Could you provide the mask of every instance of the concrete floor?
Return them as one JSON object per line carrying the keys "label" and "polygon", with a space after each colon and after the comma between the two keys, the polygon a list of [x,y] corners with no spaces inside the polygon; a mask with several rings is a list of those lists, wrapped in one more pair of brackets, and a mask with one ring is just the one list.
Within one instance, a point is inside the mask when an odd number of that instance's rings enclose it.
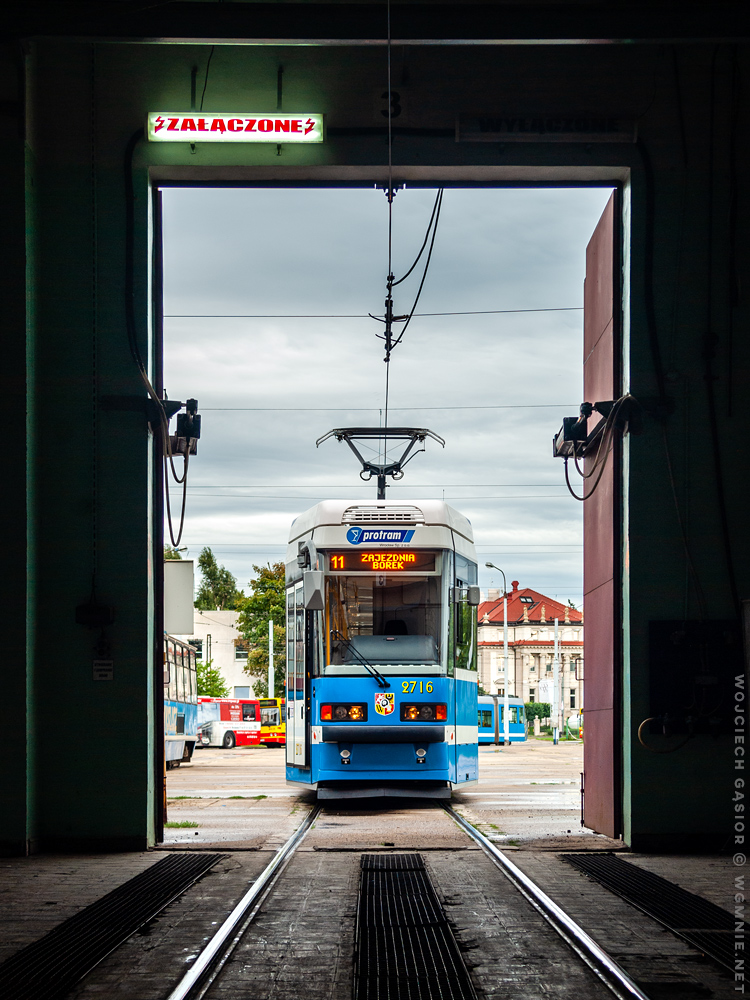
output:
{"label": "concrete floor", "polygon": [[[329,802],[244,937],[223,979],[212,988],[209,999],[292,1000],[302,997],[342,1000],[351,996],[352,954],[360,853],[376,850],[421,851],[480,996],[501,1000],[538,1000],[553,997],[595,1000],[606,994],[490,861],[438,806],[422,800]],[[0,860],[0,960],[47,933],[51,928],[164,856],[164,851],[215,848],[227,855],[207,875],[107,958],[70,995],[69,1000],[95,1000],[116,995],[124,1000],[164,1000],[220,922],[313,805],[314,795],[285,786],[282,749],[199,750],[192,764],[168,773],[169,821],[195,825],[169,828],[162,849],[138,854],[88,857],[47,856]],[[489,836],[638,980],[654,1000],[706,997],[727,1000],[736,994],[732,978],[662,927],[560,860],[560,851],[623,847],[580,828],[579,776],[582,756],[580,745],[534,741],[507,749],[481,748],[479,785],[454,795],[454,806]],[[732,910],[735,871],[731,858],[678,858],[626,854],[628,859]]]}

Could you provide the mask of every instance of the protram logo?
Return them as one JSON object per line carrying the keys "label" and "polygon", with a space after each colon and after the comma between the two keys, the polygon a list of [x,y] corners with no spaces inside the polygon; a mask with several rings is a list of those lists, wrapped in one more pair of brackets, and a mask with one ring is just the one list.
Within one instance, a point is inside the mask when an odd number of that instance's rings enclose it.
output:
{"label": "protram logo", "polygon": [[346,534],[347,541],[355,545],[371,543],[408,543],[413,539],[414,529],[396,529],[351,527]]}

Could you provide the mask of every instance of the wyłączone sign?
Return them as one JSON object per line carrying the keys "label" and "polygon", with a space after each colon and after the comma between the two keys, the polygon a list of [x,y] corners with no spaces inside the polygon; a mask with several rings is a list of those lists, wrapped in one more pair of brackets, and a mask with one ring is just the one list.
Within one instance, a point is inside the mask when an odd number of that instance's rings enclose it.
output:
{"label": "wy\u0142\u0105czone sign", "polygon": [[228,114],[214,114],[151,112],[147,118],[147,136],[149,141],[184,142],[232,142],[311,143],[324,141],[324,116],[320,114]]}

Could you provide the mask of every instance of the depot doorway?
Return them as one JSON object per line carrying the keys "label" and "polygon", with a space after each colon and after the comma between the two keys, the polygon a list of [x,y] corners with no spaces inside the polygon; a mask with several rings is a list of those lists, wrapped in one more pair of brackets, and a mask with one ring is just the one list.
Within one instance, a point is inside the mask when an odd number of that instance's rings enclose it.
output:
{"label": "depot doorway", "polygon": [[[581,663],[569,656],[560,691],[565,717],[580,712],[587,684],[587,826],[613,837],[622,833],[621,652],[613,637],[621,632],[621,504],[618,447],[596,502],[576,503],[565,490],[562,466],[551,458],[549,438],[585,399],[616,399],[622,391],[622,189],[613,185],[577,188],[466,186],[454,182],[445,189],[443,215],[413,323],[390,364],[389,421],[429,427],[446,439],[445,453],[434,447],[416,459],[404,481],[389,488],[388,499],[429,495],[453,503],[473,520],[486,599],[502,582],[485,561],[503,568],[507,586],[541,595],[533,653],[514,646],[513,693],[533,701],[543,700],[551,644],[552,601],[578,609],[597,608]],[[198,397],[205,428],[188,487],[185,544],[193,558],[206,547],[246,586],[254,564],[283,560],[288,525],[295,515],[326,496],[374,497],[373,487],[360,484],[350,453],[332,443],[316,450],[315,440],[332,427],[383,423],[385,418],[384,365],[379,323],[367,314],[382,315],[386,272],[387,218],[382,190],[332,184],[321,187],[161,187],[157,194],[161,236],[163,307],[157,323],[157,354],[163,357],[163,384],[171,398]],[[423,184],[399,190],[394,205],[394,271],[405,271],[419,251],[437,189]],[[412,307],[422,269],[402,294],[404,312]],[[575,622],[562,610],[563,643],[574,643]],[[583,571],[583,506],[587,523],[586,584]]]}

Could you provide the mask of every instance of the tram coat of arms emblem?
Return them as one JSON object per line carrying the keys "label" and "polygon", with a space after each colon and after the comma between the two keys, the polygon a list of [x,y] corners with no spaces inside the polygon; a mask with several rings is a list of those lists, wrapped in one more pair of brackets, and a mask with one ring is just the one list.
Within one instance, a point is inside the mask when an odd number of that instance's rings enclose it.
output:
{"label": "tram coat of arms emblem", "polygon": [[395,706],[395,696],[393,692],[380,692],[375,695],[374,701],[376,713],[385,716],[393,713]]}

